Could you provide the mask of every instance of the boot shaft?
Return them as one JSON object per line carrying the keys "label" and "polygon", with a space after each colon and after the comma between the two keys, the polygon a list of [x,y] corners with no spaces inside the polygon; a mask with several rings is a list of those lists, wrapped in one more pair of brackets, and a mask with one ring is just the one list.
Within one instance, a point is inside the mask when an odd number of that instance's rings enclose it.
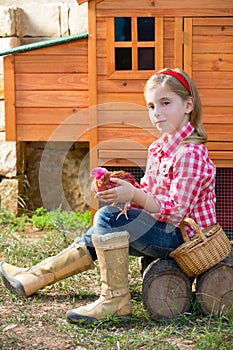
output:
{"label": "boot shaft", "polygon": [[15,294],[19,296],[30,296],[40,289],[66,278],[95,267],[89,252],[85,246],[74,243],[57,255],[46,259],[31,268],[25,269],[21,269],[16,266],[10,265],[6,263],[2,263],[0,267],[0,271],[5,286]]}
{"label": "boot shaft", "polygon": [[101,295],[105,295],[107,298],[107,295],[114,297],[126,294],[128,293],[128,259],[129,235],[127,231],[126,231],[103,235],[99,235],[93,234],[92,239],[98,258],[100,269],[102,286],[101,291]]}
{"label": "boot shaft", "polygon": [[71,310],[67,312],[67,317],[68,321],[76,323],[83,321],[90,323],[107,318],[108,313],[114,316],[128,317],[131,316],[132,310],[132,305],[128,282],[128,258],[129,236],[128,232],[124,231],[122,232],[103,235],[98,235],[94,234],[92,237],[92,241],[96,251],[99,263],[102,285],[100,298],[93,303]]}

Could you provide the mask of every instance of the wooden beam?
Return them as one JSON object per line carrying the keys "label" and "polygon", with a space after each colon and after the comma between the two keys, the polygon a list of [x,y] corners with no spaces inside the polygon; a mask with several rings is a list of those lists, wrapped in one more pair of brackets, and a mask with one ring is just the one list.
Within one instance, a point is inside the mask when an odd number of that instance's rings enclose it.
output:
{"label": "wooden beam", "polygon": [[[89,104],[90,112],[89,116],[90,120],[90,128],[89,132],[90,138],[90,169],[96,167],[98,163],[98,126],[97,105],[98,101],[97,96],[97,56],[96,58],[97,46],[96,41],[97,41],[96,18],[96,1],[91,1],[88,5],[88,17],[89,21],[88,25],[89,29],[88,44],[88,65],[89,87]],[[98,208],[98,202],[93,193],[91,193],[91,211],[93,215]]]}
{"label": "wooden beam", "polygon": [[163,41],[164,37],[163,28],[163,18],[161,17],[157,17],[159,18],[156,18],[156,57],[156,70],[162,70],[160,69],[164,68],[163,63],[164,56],[163,47]]}
{"label": "wooden beam", "polygon": [[9,141],[16,141],[17,136],[16,131],[16,121],[15,98],[15,59],[14,55],[4,56],[4,80],[5,102],[5,120],[6,140]]}
{"label": "wooden beam", "polygon": [[177,68],[183,68],[183,18],[179,17],[176,17],[175,20],[174,27],[175,25],[174,32],[175,33],[174,40],[174,67]]}
{"label": "wooden beam", "polygon": [[193,71],[192,64],[192,36],[193,38],[192,31],[192,18],[185,18],[184,21],[184,64],[184,69],[189,76],[192,77],[192,69]]}

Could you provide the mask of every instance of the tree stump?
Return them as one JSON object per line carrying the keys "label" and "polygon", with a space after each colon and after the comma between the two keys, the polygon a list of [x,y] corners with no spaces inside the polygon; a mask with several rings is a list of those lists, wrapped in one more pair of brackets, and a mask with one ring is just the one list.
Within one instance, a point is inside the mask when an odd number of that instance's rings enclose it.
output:
{"label": "tree stump", "polygon": [[210,314],[214,313],[218,314],[222,313],[226,314],[233,311],[233,249],[229,256],[221,262],[207,271],[201,275],[197,277],[196,288],[196,298],[199,304],[202,311],[206,314]]}
{"label": "tree stump", "polygon": [[142,290],[142,296],[144,304],[148,311],[149,316],[153,319],[160,320],[170,319],[182,314],[190,309],[190,307],[192,296],[192,282],[179,267],[174,260],[168,260],[158,259],[149,264],[145,270],[143,275]]}

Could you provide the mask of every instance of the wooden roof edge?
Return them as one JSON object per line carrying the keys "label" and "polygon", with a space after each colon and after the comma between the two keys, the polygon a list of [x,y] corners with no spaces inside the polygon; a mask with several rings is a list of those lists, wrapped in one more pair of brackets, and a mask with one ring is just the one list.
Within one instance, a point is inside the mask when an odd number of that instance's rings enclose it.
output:
{"label": "wooden roof edge", "polygon": [[38,42],[36,42],[15,47],[6,51],[0,52],[0,56],[12,55],[12,54],[25,52],[38,49],[52,46],[69,42],[77,40],[79,40],[87,38],[88,36],[87,32],[83,32],[83,33],[76,34],[68,36],[45,40]]}

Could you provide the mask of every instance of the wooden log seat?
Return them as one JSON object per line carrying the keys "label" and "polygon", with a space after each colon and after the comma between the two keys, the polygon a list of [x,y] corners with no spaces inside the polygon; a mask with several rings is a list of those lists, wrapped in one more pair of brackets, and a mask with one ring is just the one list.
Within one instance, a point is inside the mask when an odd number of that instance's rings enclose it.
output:
{"label": "wooden log seat", "polygon": [[206,314],[224,314],[233,313],[233,249],[229,256],[221,262],[216,265],[201,275],[197,277],[196,286],[196,298],[199,304],[202,311]]}
{"label": "wooden log seat", "polygon": [[142,269],[146,268],[143,273],[142,292],[142,297],[145,306],[151,319],[162,320],[170,319],[189,311],[192,298],[192,282],[176,263],[174,260],[170,260],[158,259],[153,261],[145,268],[146,263],[149,261],[146,257],[144,261],[142,260]]}

